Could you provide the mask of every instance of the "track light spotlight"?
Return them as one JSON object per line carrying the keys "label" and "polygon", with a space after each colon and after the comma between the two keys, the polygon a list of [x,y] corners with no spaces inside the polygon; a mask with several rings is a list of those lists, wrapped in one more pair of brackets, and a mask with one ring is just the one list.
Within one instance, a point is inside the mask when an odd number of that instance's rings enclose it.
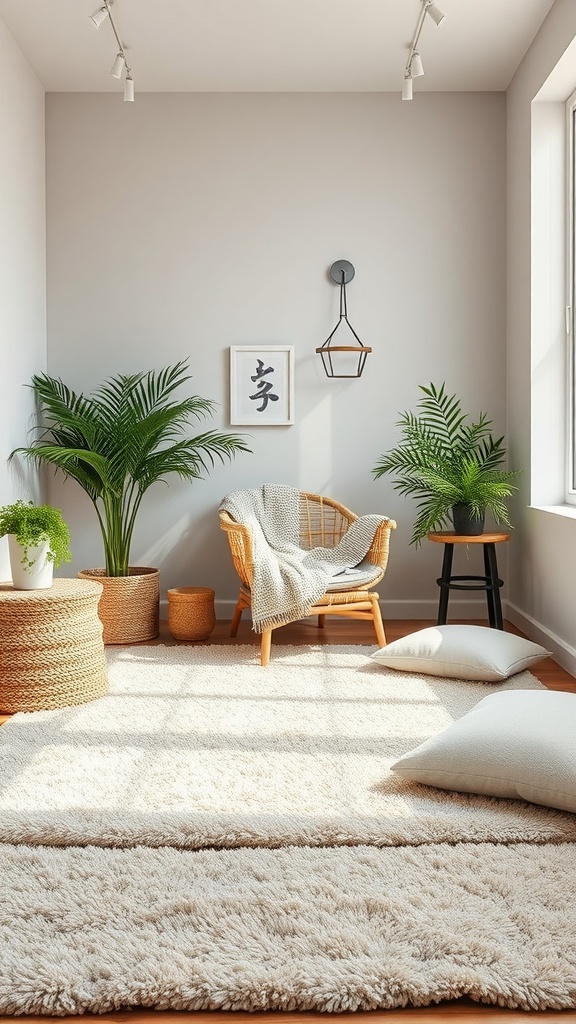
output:
{"label": "track light spotlight", "polygon": [[109,74],[116,79],[121,79],[124,70],[126,74],[124,86],[124,101],[133,102],[134,98],[134,87],[131,70],[128,65],[126,58],[124,46],[120,35],[111,8],[115,0],[101,0],[102,6],[95,11],[91,18],[94,25],[98,28],[108,16],[110,24],[117,46],[117,54]]}
{"label": "track light spotlight", "polygon": [[122,52],[118,52],[113,65],[110,71],[110,75],[115,78],[120,79],[125,66],[125,60],[124,56]]}
{"label": "track light spotlight", "polygon": [[402,99],[410,101],[413,97],[413,79],[424,75],[424,68],[418,48],[420,37],[426,17],[427,12],[438,27],[446,17],[432,0],[421,0],[421,7],[413,37],[408,52],[408,61],[405,67]]}
{"label": "track light spotlight", "polygon": [[443,21],[445,17],[444,13],[432,2],[428,2],[425,9],[437,26],[439,26]]}
{"label": "track light spotlight", "polygon": [[96,28],[98,29],[104,21],[108,16],[109,12],[107,6],[102,6],[95,11],[90,17],[90,19]]}
{"label": "track light spotlight", "polygon": [[418,77],[424,75],[424,69],[422,61],[418,50],[415,50],[413,53],[410,64],[411,77],[413,78]]}

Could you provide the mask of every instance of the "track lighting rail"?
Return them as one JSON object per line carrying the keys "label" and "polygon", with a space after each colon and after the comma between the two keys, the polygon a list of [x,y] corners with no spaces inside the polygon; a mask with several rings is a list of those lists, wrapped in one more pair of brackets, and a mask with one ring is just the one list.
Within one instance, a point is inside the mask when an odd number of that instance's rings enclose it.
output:
{"label": "track lighting rail", "polygon": [[110,72],[112,77],[120,79],[125,70],[124,98],[125,102],[134,102],[134,86],[132,72],[127,60],[125,50],[112,11],[113,0],[102,0],[100,7],[89,17],[95,27],[98,30],[107,18],[109,20],[117,45],[118,51]]}
{"label": "track lighting rail", "polygon": [[424,68],[419,51],[419,40],[427,14],[434,22],[438,28],[444,20],[445,16],[432,0],[421,0],[422,6],[409,50],[407,62],[405,66],[402,94],[402,100],[413,100],[413,79],[424,75]]}

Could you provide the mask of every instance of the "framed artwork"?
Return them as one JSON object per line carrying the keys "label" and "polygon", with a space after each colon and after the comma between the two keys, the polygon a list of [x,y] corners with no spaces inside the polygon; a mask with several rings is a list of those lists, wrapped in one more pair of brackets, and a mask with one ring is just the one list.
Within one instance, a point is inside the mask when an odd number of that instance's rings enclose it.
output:
{"label": "framed artwork", "polygon": [[279,345],[230,346],[230,422],[234,425],[260,425],[267,426],[294,424],[294,347]]}

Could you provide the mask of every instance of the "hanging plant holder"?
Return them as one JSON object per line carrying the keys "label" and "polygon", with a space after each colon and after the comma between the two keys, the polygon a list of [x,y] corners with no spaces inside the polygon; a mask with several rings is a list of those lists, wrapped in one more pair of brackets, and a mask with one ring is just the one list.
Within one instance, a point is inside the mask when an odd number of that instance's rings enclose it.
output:
{"label": "hanging plant holder", "polygon": [[364,346],[348,319],[347,308],[346,286],[355,276],[355,267],[348,260],[339,260],[332,264],[329,271],[331,279],[340,286],[340,309],[338,322],[322,346],[315,350],[321,357],[326,375],[331,378],[358,378],[362,375],[367,355],[372,352],[372,347]]}

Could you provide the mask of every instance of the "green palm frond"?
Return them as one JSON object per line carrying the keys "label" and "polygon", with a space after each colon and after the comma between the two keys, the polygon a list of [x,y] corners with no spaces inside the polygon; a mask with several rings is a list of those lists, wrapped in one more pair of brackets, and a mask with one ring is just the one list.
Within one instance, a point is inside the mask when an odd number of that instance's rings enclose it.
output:
{"label": "green palm frond", "polygon": [[462,426],[467,417],[462,411],[460,402],[455,395],[449,396],[446,392],[444,384],[438,389],[431,383],[429,387],[419,386],[426,397],[420,401],[419,405],[422,410],[419,420],[434,433],[445,447],[449,448],[458,440]]}
{"label": "green palm frond", "polygon": [[417,512],[411,543],[418,545],[428,532],[442,528],[449,522],[453,504],[465,503],[476,517],[489,510],[497,523],[511,524],[505,500],[515,492],[518,472],[500,469],[506,459],[505,437],[494,438],[491,433],[492,423],[486,413],[481,412],[477,420],[470,422],[457,396],[448,394],[444,383],[439,387],[432,383],[427,386],[419,385],[423,396],[418,403],[418,414],[408,411],[402,413],[398,422],[402,434],[400,443],[380,457],[373,468],[374,477],[379,478],[388,473],[394,475],[393,486],[400,494],[417,499]]}
{"label": "green palm frond", "polygon": [[417,514],[413,527],[411,542],[417,545],[429,532],[451,526],[451,517],[452,503],[438,496],[431,499],[427,497],[416,504]]}
{"label": "green palm frond", "polygon": [[175,392],[191,380],[187,362],[182,361],[163,369],[127,375],[119,374],[104,382],[90,395],[77,394],[59,379],[43,374],[32,377],[32,385],[41,413],[42,422],[32,444],[15,450],[9,458],[18,454],[40,463],[46,463],[79,483],[94,505],[102,533],[108,576],[128,575],[131,542],[136,516],[143,496],[151,485],[173,474],[189,480],[198,479],[218,462],[233,458],[237,452],[251,452],[241,436],[210,430],[193,437],[186,436],[191,420],[200,420],[213,415],[214,402],[199,396],[175,397]]}

